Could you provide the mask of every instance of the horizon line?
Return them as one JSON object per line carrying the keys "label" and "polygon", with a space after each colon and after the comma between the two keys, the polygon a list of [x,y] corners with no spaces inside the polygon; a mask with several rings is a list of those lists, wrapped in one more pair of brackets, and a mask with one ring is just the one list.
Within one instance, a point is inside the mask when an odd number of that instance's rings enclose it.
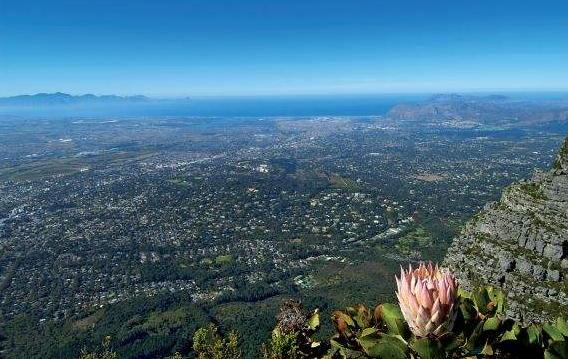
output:
{"label": "horizon line", "polygon": [[245,93],[239,94],[235,93],[225,94],[218,93],[172,94],[127,93],[97,92],[79,92],[59,90],[60,91],[43,91],[20,93],[4,94],[0,95],[0,98],[6,98],[22,96],[65,94],[77,97],[88,95],[103,96],[111,96],[130,97],[143,96],[152,99],[170,99],[207,98],[267,98],[271,97],[275,98],[280,97],[338,97],[343,96],[347,97],[366,96],[412,96],[425,95],[448,94],[468,95],[469,94],[493,94],[524,93],[528,94],[535,93],[564,93],[568,94],[568,87],[566,88],[491,88],[453,90],[449,89],[432,90],[398,91],[338,92],[310,92],[264,93]]}

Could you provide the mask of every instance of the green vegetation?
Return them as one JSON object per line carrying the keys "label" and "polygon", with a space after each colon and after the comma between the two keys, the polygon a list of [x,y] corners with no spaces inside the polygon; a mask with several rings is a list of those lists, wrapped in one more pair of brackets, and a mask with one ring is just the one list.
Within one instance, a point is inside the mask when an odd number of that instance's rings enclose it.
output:
{"label": "green vegetation", "polygon": [[259,354],[259,349],[264,341],[269,339],[273,324],[274,319],[282,302],[288,299],[288,297],[282,296],[274,296],[262,300],[254,301],[242,301],[230,302],[217,305],[209,312],[212,320],[218,324],[220,330],[225,333],[235,330],[238,332],[241,339],[239,344],[244,358],[257,358]]}
{"label": "green vegetation", "polygon": [[227,339],[220,336],[216,327],[212,323],[207,327],[198,329],[193,336],[193,349],[197,355],[197,359],[240,359],[241,357],[240,351],[238,347],[238,338],[236,333],[232,332],[228,334]]}
{"label": "green vegetation", "polygon": [[[423,337],[416,337],[410,330],[397,306],[390,304],[380,304],[372,310],[363,305],[348,308],[344,311],[333,312],[332,318],[336,332],[331,338],[320,341],[312,339],[320,321],[317,312],[294,331],[283,336],[270,338],[269,346],[280,348],[287,356],[265,356],[265,358],[377,358],[402,359],[411,358],[434,359],[465,358],[536,358],[557,359],[568,358],[568,323],[561,317],[552,323],[534,324],[524,327],[512,320],[503,318],[506,309],[505,294],[499,290],[489,287],[479,289],[471,293],[460,291],[455,306],[455,318],[444,333]],[[310,343],[309,350],[299,351],[302,342]],[[287,353],[293,348],[297,348],[295,353]],[[321,348],[326,348],[326,354],[321,354]],[[274,331],[279,332],[279,322]],[[300,341],[293,338],[305,338]]]}
{"label": "green vegetation", "polygon": [[264,359],[295,359],[299,357],[297,353],[298,349],[297,344],[296,346],[297,337],[296,333],[282,334],[277,331],[273,332],[273,333],[270,341],[262,347],[262,355]]}
{"label": "green vegetation", "polygon": [[[454,306],[455,313],[443,333],[417,338],[410,329],[397,305],[380,304],[372,310],[364,305],[349,307],[344,311],[336,311],[331,315],[336,334],[320,339],[316,338],[321,322],[319,311],[305,312],[299,303],[290,300],[284,303],[277,318],[277,323],[270,337],[259,351],[264,359],[326,358],[331,359],[365,358],[400,359],[412,358],[433,359],[468,358],[534,358],[557,359],[568,358],[568,323],[561,317],[552,323],[534,324],[524,327],[510,319],[505,319],[506,297],[500,290],[490,287],[483,287],[471,293],[460,290]],[[236,334],[230,334],[228,339],[219,338],[213,325],[195,332],[194,343],[199,358],[222,358],[211,354],[203,357],[201,353],[210,353],[215,350],[219,352],[228,351],[225,358],[235,358],[236,348]]]}
{"label": "green vegetation", "polygon": [[185,307],[180,307],[180,308],[159,312],[152,312],[144,322],[138,326],[148,332],[159,333],[166,333],[173,329],[182,327],[191,316],[190,311]]}
{"label": "green vegetation", "polygon": [[270,339],[262,346],[261,351],[263,359],[295,359],[311,357],[320,357],[326,353],[326,347],[319,341],[312,339],[312,335],[317,331],[320,326],[320,316],[317,309],[311,314],[306,313],[300,303],[292,300],[284,302],[277,318],[277,324],[273,331]]}
{"label": "green vegetation", "polygon": [[[555,303],[547,302],[537,298],[526,298],[512,297],[511,299],[517,300],[519,302],[527,304],[531,309],[533,311],[537,313],[546,313],[548,317],[557,317],[566,315],[565,307],[559,305]],[[529,283],[534,282],[534,279],[528,278],[523,278]],[[567,286],[568,284],[555,284],[557,291],[561,285]],[[566,286],[561,290],[567,290]]]}
{"label": "green vegetation", "polygon": [[358,190],[360,186],[358,184],[356,181],[349,178],[344,177],[337,174],[334,174],[328,177],[331,186],[335,188],[338,188],[347,190],[352,192]]}
{"label": "green vegetation", "polygon": [[102,352],[88,352],[85,350],[82,351],[79,359],[117,359],[118,357],[116,353],[112,351],[111,346],[111,337],[105,337],[102,344]]}
{"label": "green vegetation", "polygon": [[[309,312],[298,302],[291,300],[284,301],[276,318],[276,325],[262,346],[256,347],[256,351],[245,357],[261,357],[265,359],[289,359],[312,358],[338,359],[359,358],[405,359],[496,358],[533,358],[556,359],[568,358],[568,324],[562,316],[553,322],[523,326],[511,319],[506,319],[506,294],[492,287],[482,287],[471,293],[459,290],[447,323],[443,331],[424,337],[417,337],[411,330],[397,305],[386,303],[371,308],[361,304],[349,307],[342,311],[334,311],[331,316],[334,332],[324,332],[320,330],[326,321],[322,321],[319,309]],[[191,338],[168,358],[229,359],[240,359],[243,355],[238,333],[233,329],[224,336],[214,324],[208,324],[192,330]],[[130,320],[126,325],[139,322],[138,326],[159,333],[161,327],[175,325],[187,326],[193,318],[186,307],[175,310],[156,312],[144,319],[140,318]],[[79,359],[115,359],[129,356],[111,348],[110,337],[104,336],[102,349],[92,351],[82,350]],[[255,326],[252,321],[243,321],[244,328],[254,333],[267,329]],[[116,339],[115,343],[124,343],[124,340]],[[227,306],[229,313],[236,308]],[[147,357],[140,352],[136,357]]]}
{"label": "green vegetation", "polygon": [[233,263],[234,259],[232,255],[220,255],[215,258],[215,263],[218,265],[228,265],[232,263]]}
{"label": "green vegetation", "polygon": [[[504,317],[506,306],[506,295],[499,290],[491,287],[483,287],[471,293],[461,290],[454,305],[455,317],[445,331],[428,337],[416,337],[411,331],[397,305],[379,304],[373,309],[361,304],[347,308],[343,311],[334,311],[331,317],[335,333],[319,334],[322,323],[319,309],[307,313],[299,302],[289,300],[284,301],[276,318],[276,325],[263,345],[257,348],[256,354],[249,356],[267,359],[289,359],[312,358],[340,359],[357,358],[408,359],[493,358],[529,358],[561,359],[568,358],[568,324],[562,316],[550,323],[534,324],[524,327],[512,320]],[[225,335],[220,334],[218,327],[211,323],[198,328],[192,326],[192,334],[184,345],[165,358],[174,359],[190,358],[207,359],[238,359],[242,357],[239,335],[234,330]],[[192,322],[187,310],[181,309],[155,313],[144,319],[138,318],[127,321],[126,326],[139,321],[139,326],[153,330],[162,327],[161,322],[187,325]],[[115,359],[128,357],[127,353],[113,347],[124,345],[124,338],[111,340],[111,336],[103,336],[101,348],[88,351],[84,346],[79,355],[79,359]],[[253,333],[262,329],[253,327],[253,323],[248,322],[249,329]],[[144,353],[138,352],[137,357],[148,357]]]}
{"label": "green vegetation", "polygon": [[[80,318],[72,318],[62,323],[49,322],[38,327],[38,318],[28,315],[20,316],[2,325],[2,332],[5,337],[2,343],[3,349],[19,348],[19,357],[8,352],[5,358],[64,358],[76,358],[82,353],[96,353],[100,359],[101,350],[96,349],[110,336],[112,340],[112,351],[120,358],[162,358],[176,352],[186,355],[191,352],[191,336],[198,328],[206,325],[212,319],[205,309],[188,302],[186,294],[176,293],[147,298],[137,298],[130,301],[105,307]],[[86,357],[90,359],[98,357]]]}
{"label": "green vegetation", "polygon": [[406,254],[410,254],[416,248],[425,248],[432,245],[431,235],[428,231],[424,226],[418,226],[411,231],[407,233],[400,239],[396,245],[396,248],[402,253]]}
{"label": "green vegetation", "polygon": [[427,258],[437,261],[442,259],[448,244],[451,240],[460,230],[463,222],[460,219],[446,220],[425,215],[418,218],[414,223],[406,225],[406,228],[396,234],[382,239],[376,246],[377,250],[384,255],[393,255],[395,252],[404,258],[414,259]]}
{"label": "green vegetation", "polygon": [[532,182],[528,183],[523,183],[520,185],[520,189],[524,192],[528,194],[533,198],[539,200],[546,200],[547,198],[545,194],[541,188],[539,184]]}

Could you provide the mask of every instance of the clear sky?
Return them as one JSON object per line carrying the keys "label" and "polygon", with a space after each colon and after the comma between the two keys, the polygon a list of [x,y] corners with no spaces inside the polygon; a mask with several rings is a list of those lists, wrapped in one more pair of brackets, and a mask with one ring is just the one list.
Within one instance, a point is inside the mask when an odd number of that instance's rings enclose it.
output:
{"label": "clear sky", "polygon": [[61,91],[76,94],[143,94],[155,96],[308,94],[337,94],[425,92],[508,89],[539,90],[568,89],[568,1],[432,0],[407,1],[355,0],[344,1],[332,0],[131,0],[0,0],[0,96],[28,93]]}

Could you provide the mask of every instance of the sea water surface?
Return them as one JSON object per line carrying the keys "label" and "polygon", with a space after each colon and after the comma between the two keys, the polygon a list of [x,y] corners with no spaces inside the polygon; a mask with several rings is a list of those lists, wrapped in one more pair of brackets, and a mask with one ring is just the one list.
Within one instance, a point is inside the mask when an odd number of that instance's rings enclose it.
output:
{"label": "sea water surface", "polygon": [[[376,94],[374,95],[327,95],[279,96],[207,97],[193,97],[181,99],[153,99],[146,102],[134,103],[113,103],[81,105],[53,105],[13,107],[0,106],[0,115],[52,117],[93,117],[97,118],[112,117],[227,117],[275,117],[282,116],[289,117],[312,116],[371,116],[384,115],[395,105],[403,103],[416,103],[428,100],[433,94]],[[466,93],[473,96],[504,95],[511,100],[522,101],[557,101],[561,99],[568,102],[568,93],[564,92],[496,92]]]}
{"label": "sea water surface", "polygon": [[142,103],[136,103],[88,105],[57,105],[18,107],[0,107],[0,114],[10,115],[52,117],[71,116],[75,117],[142,116],[156,117],[169,116],[237,117],[312,116],[363,116],[384,115],[394,105],[402,103],[415,103],[426,99],[429,95],[408,95],[368,95],[322,96],[269,96],[247,97],[199,97],[183,99],[168,99],[154,100]]}

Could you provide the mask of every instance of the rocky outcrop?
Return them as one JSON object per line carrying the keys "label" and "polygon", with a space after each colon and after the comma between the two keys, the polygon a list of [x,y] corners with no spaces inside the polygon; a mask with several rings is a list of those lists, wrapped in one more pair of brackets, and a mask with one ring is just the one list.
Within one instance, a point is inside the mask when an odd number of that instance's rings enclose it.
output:
{"label": "rocky outcrop", "polygon": [[508,293],[509,316],[524,322],[540,321],[568,312],[568,137],[557,156],[552,170],[548,172],[536,172],[531,180],[518,183],[505,189],[499,202],[490,203],[466,225],[459,237],[455,238],[447,253],[444,264],[456,273],[460,284],[467,289],[480,285],[488,284],[501,287]]}

